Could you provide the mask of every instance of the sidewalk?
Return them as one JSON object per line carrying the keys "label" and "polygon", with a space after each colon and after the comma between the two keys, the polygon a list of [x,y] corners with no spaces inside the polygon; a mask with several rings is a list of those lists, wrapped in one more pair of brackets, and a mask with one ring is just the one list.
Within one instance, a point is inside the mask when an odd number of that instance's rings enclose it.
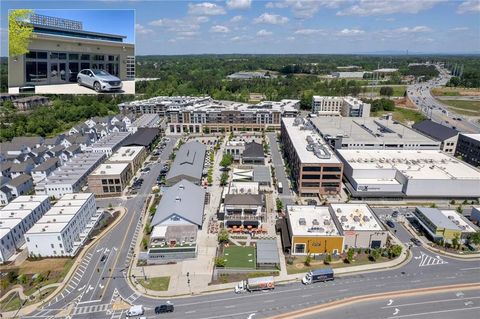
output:
{"label": "sidewalk", "polygon": [[[120,214],[114,223],[110,224],[107,228],[103,230],[101,234],[94,239],[81,250],[80,254],[76,256],[74,264],[71,267],[68,273],[60,283],[55,283],[45,286],[40,289],[40,292],[45,289],[56,286],[58,286],[56,290],[40,302],[21,308],[17,315],[18,317],[24,316],[38,309],[58,295],[73,275],[82,261],[83,256],[88,252],[93,245],[94,245],[110,231],[114,227],[121,221],[126,214],[126,210],[122,207],[119,207]],[[5,318],[9,318],[15,315],[18,311],[13,311],[9,312],[1,313]],[[19,295],[21,296],[28,297],[23,294],[23,290]],[[37,292],[31,294],[34,295],[39,293]]]}
{"label": "sidewalk", "polygon": [[466,254],[459,254],[447,252],[437,248],[432,247],[429,242],[425,241],[422,237],[418,236],[414,229],[408,224],[410,223],[403,223],[404,226],[412,236],[416,238],[420,241],[422,242],[424,248],[432,252],[444,255],[453,258],[464,260],[480,260],[480,253]]}

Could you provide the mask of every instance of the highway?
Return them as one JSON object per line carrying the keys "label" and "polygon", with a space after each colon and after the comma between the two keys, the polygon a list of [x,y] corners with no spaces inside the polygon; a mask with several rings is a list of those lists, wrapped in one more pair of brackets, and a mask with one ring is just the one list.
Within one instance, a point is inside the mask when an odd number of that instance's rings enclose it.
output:
{"label": "highway", "polygon": [[450,111],[445,104],[433,97],[430,90],[436,87],[445,85],[449,81],[450,77],[448,70],[443,69],[436,65],[436,66],[440,73],[439,77],[426,82],[417,83],[407,87],[407,93],[409,98],[416,106],[420,110],[429,118],[436,122],[456,129],[461,132],[472,133],[480,133],[480,124],[474,119],[470,119],[464,116],[456,114]]}
{"label": "highway", "polygon": [[[250,293],[237,295],[230,291],[169,299],[175,306],[175,313],[156,316],[163,318],[209,319],[220,318],[265,318],[305,308],[351,297],[375,293],[385,293],[394,291],[480,281],[480,263],[476,261],[462,261],[436,255],[423,247],[411,247],[412,260],[399,268],[365,273],[339,276],[332,282],[304,286],[299,282],[278,284],[274,291]],[[141,304],[145,306],[147,318],[154,318],[153,308],[168,299],[157,299],[141,296],[130,289],[123,275],[130,244],[135,233],[135,223],[138,219],[138,212],[131,210],[143,204],[140,195],[138,200],[131,199],[124,203],[130,210],[125,219],[107,236],[93,247],[84,259],[85,265],[84,272],[80,277],[74,276],[68,286],[73,285],[78,278],[77,287],[69,292],[63,291],[63,297],[40,310],[23,318],[44,318],[60,314],[63,309],[70,308],[70,318],[125,318],[124,311],[112,311],[110,303],[114,294],[119,294],[131,304]],[[397,222],[395,235],[403,242],[408,243],[411,235]],[[154,182],[156,169],[152,168],[153,172],[145,177],[145,184],[141,192],[145,196],[148,185]],[[392,211],[388,209],[376,209],[376,213],[384,220]],[[119,277],[101,280],[106,272]],[[351,318],[373,318],[359,311],[357,316]],[[100,265],[99,260],[105,253],[108,257],[104,265]],[[380,318],[387,318],[392,310],[382,311]],[[426,303],[425,308],[430,311],[436,307],[432,302],[429,309]]]}

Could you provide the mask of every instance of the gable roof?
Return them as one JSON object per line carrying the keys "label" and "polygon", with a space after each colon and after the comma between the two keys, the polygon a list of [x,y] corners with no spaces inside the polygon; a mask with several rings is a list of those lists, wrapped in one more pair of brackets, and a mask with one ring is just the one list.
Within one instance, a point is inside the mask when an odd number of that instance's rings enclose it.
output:
{"label": "gable roof", "polygon": [[124,146],[143,146],[148,147],[155,139],[159,134],[160,133],[158,128],[139,128],[136,132],[128,137],[125,141]]}
{"label": "gable roof", "polygon": [[189,142],[181,146],[177,153],[173,164],[170,170],[167,175],[167,181],[177,176],[188,176],[200,180],[202,176],[205,156],[206,150],[206,146],[199,142],[193,141],[195,142]]}
{"label": "gable roof", "polygon": [[13,187],[17,187],[29,181],[32,181],[32,177],[30,175],[22,174],[21,174],[7,183],[7,185]]}
{"label": "gable roof", "polygon": [[172,216],[172,215],[176,215],[200,227],[202,226],[205,197],[205,191],[203,188],[184,179],[165,190],[156,211],[151,223],[152,226],[156,226]]}
{"label": "gable roof", "polygon": [[15,137],[12,139],[12,143],[17,144],[22,144],[27,146],[31,148],[35,147],[38,143],[39,145],[43,144],[44,140],[43,138],[39,136],[35,137],[30,137],[22,136],[20,137]]}
{"label": "gable roof", "polygon": [[245,149],[243,152],[242,157],[247,158],[264,158],[264,154],[263,147],[261,144],[257,143],[254,141],[245,144]]}
{"label": "gable roof", "polygon": [[439,141],[443,141],[447,139],[457,135],[459,132],[456,130],[451,128],[429,120],[424,120],[424,121],[414,124],[412,128],[426,135]]}
{"label": "gable roof", "polygon": [[47,170],[53,167],[59,166],[58,165],[59,159],[54,157],[47,159],[46,161],[36,167],[32,170],[34,172]]}

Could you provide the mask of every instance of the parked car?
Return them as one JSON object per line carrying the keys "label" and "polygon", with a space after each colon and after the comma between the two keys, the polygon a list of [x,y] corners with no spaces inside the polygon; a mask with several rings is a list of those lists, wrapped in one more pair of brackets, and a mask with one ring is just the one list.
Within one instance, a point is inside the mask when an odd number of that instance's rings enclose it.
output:
{"label": "parked car", "polygon": [[391,216],[394,218],[397,218],[399,213],[398,211],[393,211]]}
{"label": "parked car", "polygon": [[174,305],[172,304],[162,304],[162,305],[155,307],[155,314],[166,313],[175,311],[174,310]]}
{"label": "parked car", "polygon": [[118,77],[114,76],[107,72],[103,70],[95,69],[83,69],[78,73],[77,78],[77,84],[85,86],[92,88],[97,92],[108,91],[120,90],[123,86],[122,82]]}
{"label": "parked car", "polygon": [[390,220],[387,220],[386,223],[390,228],[395,228],[395,224]]}
{"label": "parked car", "polygon": [[103,262],[101,263],[105,262],[105,261],[107,258],[106,254],[105,256],[104,254],[101,258],[100,262]]}
{"label": "parked car", "polygon": [[422,242],[416,238],[412,237],[411,239],[412,243],[413,243],[417,246],[422,246]]}

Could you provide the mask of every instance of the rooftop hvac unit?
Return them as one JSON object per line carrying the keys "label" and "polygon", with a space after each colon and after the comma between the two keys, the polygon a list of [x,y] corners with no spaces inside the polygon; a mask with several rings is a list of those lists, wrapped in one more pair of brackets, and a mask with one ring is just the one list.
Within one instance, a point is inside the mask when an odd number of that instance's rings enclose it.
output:
{"label": "rooftop hvac unit", "polygon": [[312,222],[313,225],[319,225],[319,221],[317,219],[313,219]]}
{"label": "rooftop hvac unit", "polygon": [[305,218],[299,218],[299,225],[305,226],[306,225],[306,221]]}
{"label": "rooftop hvac unit", "polygon": [[341,216],[340,218],[341,222],[347,222],[348,220],[349,219],[345,216]]}
{"label": "rooftop hvac unit", "polygon": [[328,219],[324,219],[324,225],[330,225],[331,223],[332,222]]}
{"label": "rooftop hvac unit", "polygon": [[370,220],[371,219],[367,216],[363,216],[363,218],[362,218],[364,222],[369,222]]}
{"label": "rooftop hvac unit", "polygon": [[360,217],[358,216],[354,216],[353,219],[355,222],[360,222]]}

